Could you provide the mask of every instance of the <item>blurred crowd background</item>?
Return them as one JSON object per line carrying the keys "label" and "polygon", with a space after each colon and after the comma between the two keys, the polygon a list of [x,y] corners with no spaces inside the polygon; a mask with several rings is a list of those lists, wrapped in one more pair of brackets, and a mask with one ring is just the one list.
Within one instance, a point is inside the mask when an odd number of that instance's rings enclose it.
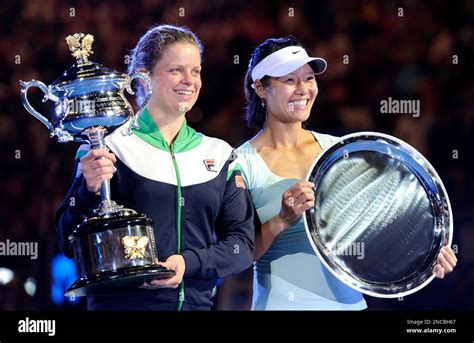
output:
{"label": "blurred crowd background", "polygon": [[[77,31],[95,35],[93,60],[120,71],[126,71],[127,56],[142,34],[154,23],[168,23],[189,26],[204,43],[203,86],[197,105],[187,116],[190,125],[203,133],[224,139],[236,147],[255,134],[242,119],[244,104],[242,84],[250,53],[259,43],[268,37],[294,35],[315,55],[328,60],[328,69],[318,80],[319,94],[307,126],[316,131],[338,135],[364,130],[388,133],[406,141],[425,155],[441,176],[450,197],[455,219],[454,243],[458,252],[458,267],[444,281],[436,280],[419,292],[403,299],[382,300],[366,296],[370,309],[474,309],[474,183],[473,179],[474,115],[473,59],[474,33],[473,27],[474,1],[348,1],[344,0],[328,1],[298,0],[276,1],[235,0],[191,1],[179,0],[89,1],[34,0],[28,1],[2,1],[0,8],[0,146],[1,174],[0,241],[39,242],[38,259],[18,256],[0,256],[0,309],[83,309],[84,301],[80,299],[65,299],[61,294],[74,278],[73,262],[60,254],[52,219],[72,180],[73,160],[78,144],[61,144],[49,138],[45,127],[24,109],[20,100],[19,80],[38,79],[49,85],[74,63],[64,39]],[[215,308],[221,310],[244,310],[250,307],[252,288],[252,269],[218,283]],[[381,113],[380,102],[389,98],[419,100],[421,105],[420,115]],[[33,104],[44,113],[52,113],[52,103],[42,104],[40,91],[30,91]]]}

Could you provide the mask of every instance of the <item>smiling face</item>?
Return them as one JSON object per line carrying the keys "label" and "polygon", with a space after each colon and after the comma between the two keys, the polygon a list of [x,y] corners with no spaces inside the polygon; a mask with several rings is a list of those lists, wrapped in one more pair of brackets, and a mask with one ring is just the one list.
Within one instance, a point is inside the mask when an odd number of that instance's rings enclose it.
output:
{"label": "smiling face", "polygon": [[193,106],[197,100],[202,85],[200,76],[201,68],[201,62],[200,51],[194,44],[182,41],[172,44],[166,49],[161,58],[155,65],[150,75],[153,85],[153,93],[149,104],[165,113],[169,115],[181,115],[189,111]]}
{"label": "smiling face", "polygon": [[263,88],[260,96],[264,98],[267,107],[268,119],[274,119],[284,123],[303,122],[308,119],[315,99],[318,93],[318,88],[313,69],[307,63],[291,73],[281,77],[271,77],[268,86]]}

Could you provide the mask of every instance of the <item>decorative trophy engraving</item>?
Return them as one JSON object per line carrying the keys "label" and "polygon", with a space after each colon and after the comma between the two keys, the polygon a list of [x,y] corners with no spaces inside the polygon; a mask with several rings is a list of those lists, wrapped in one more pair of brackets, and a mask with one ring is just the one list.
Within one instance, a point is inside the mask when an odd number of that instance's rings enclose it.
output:
{"label": "decorative trophy engraving", "polygon": [[[51,137],[56,136],[59,142],[63,143],[72,141],[89,143],[92,149],[106,148],[104,138],[114,130],[130,121],[125,134],[132,134],[132,128],[138,128],[138,119],[150,99],[152,92],[152,82],[146,74],[139,72],[129,75],[105,67],[88,59],[92,52],[93,35],[78,33],[66,38],[67,43],[72,54],[77,60],[75,64],[66,70],[62,76],[47,87],[42,81],[33,80],[26,82],[21,81],[21,96],[24,107],[47,127]],[[77,296],[103,294],[118,289],[137,286],[147,280],[171,277],[175,273],[158,264],[154,234],[150,219],[145,215],[117,204],[111,199],[110,180],[102,182],[100,193],[102,202],[92,215],[84,219],[74,230],[69,239],[73,249],[79,277],[66,292],[66,296]],[[49,100],[55,102],[55,110],[50,120],[35,110],[28,100],[27,93],[30,87],[38,87],[44,94],[43,103]],[[133,79],[140,79],[146,87],[147,93],[144,101],[135,112],[124,95],[124,90],[134,96],[131,86]]]}

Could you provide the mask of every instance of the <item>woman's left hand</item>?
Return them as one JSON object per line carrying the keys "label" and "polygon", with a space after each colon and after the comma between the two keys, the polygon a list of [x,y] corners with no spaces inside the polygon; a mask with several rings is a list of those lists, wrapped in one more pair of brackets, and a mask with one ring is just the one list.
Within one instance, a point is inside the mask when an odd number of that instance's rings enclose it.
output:
{"label": "woman's left hand", "polygon": [[452,249],[448,246],[443,246],[439,254],[437,259],[437,263],[434,268],[434,272],[437,278],[443,279],[446,274],[452,272],[457,263],[457,259]]}
{"label": "woman's left hand", "polygon": [[182,281],[185,270],[185,261],[182,255],[172,255],[164,262],[157,262],[162,266],[175,271],[176,275],[170,278],[166,279],[160,279],[152,280],[147,284],[142,285],[142,288],[177,288]]}

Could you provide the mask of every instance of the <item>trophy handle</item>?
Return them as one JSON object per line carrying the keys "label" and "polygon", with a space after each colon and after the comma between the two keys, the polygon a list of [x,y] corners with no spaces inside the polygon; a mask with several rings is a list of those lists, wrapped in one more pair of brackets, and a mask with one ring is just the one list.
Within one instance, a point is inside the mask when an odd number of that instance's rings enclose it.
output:
{"label": "trophy handle", "polygon": [[31,87],[38,87],[44,94],[42,101],[45,102],[48,100],[56,101],[60,100],[56,96],[52,94],[48,88],[43,82],[39,81],[33,79],[32,81],[26,82],[20,80],[21,92],[21,96],[22,102],[27,111],[43,123],[47,127],[51,134],[53,133],[53,127],[49,120],[38,112],[32,106],[29,102],[27,96],[28,89]]}
{"label": "trophy handle", "polygon": [[132,119],[130,125],[128,129],[128,134],[132,134],[132,128],[139,128],[138,121],[141,114],[145,108],[152,95],[152,83],[149,77],[146,73],[140,72],[134,72],[130,77],[126,85],[126,89],[129,94],[134,95],[135,93],[131,87],[132,81],[136,78],[140,78],[145,82],[147,89],[147,94],[145,99],[141,105],[139,105],[138,110],[133,114]]}

